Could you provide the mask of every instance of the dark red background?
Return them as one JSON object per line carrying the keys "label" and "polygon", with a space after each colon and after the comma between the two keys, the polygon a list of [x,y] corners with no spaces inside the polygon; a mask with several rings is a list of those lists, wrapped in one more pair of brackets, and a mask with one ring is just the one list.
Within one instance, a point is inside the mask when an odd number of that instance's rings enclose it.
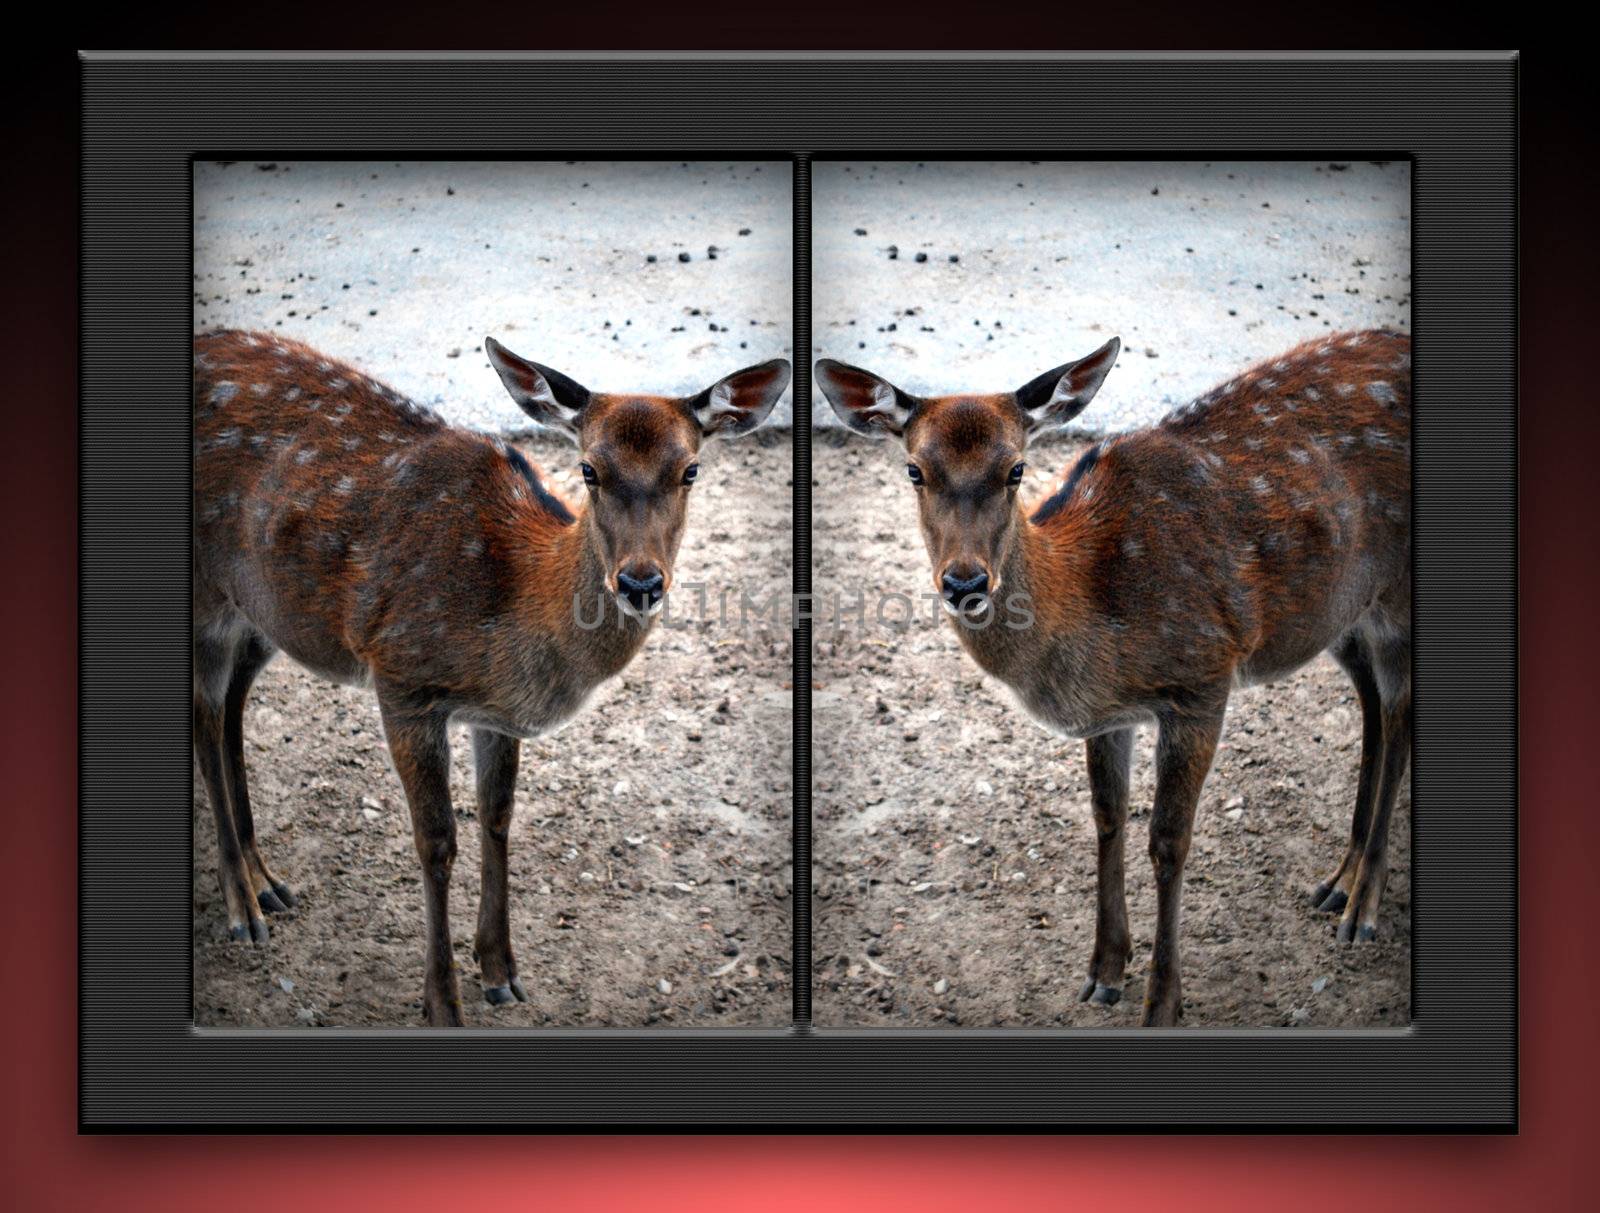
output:
{"label": "dark red background", "polygon": [[[0,1189],[14,1209],[183,1210],[553,1206],[567,1208],[944,1208],[1181,1205],[1191,1209],[1593,1207],[1597,1011],[1592,924],[1600,807],[1595,794],[1596,452],[1594,149],[1586,122],[1591,66],[1534,51],[1524,59],[1521,621],[1521,1136],[1087,1137],[520,1137],[516,1138],[84,1137],[76,1136],[76,67],[71,54],[16,39],[8,76],[4,181],[7,374],[0,386],[4,645],[0,866],[4,916],[4,1165]],[[572,11],[456,10],[448,29],[404,24],[394,5],[335,10],[329,4],[131,13],[120,26],[90,23],[65,35],[64,46],[592,48],[802,47],[981,48],[1380,46],[1523,44],[1514,30],[1476,38],[1383,8],[1310,8],[1292,38],[1281,5],[1231,6],[1227,31],[1214,24],[1215,9],[1064,11],[1052,24],[1036,16],[927,5],[904,11],[824,4],[783,9],[664,5],[638,13],[591,1]]]}

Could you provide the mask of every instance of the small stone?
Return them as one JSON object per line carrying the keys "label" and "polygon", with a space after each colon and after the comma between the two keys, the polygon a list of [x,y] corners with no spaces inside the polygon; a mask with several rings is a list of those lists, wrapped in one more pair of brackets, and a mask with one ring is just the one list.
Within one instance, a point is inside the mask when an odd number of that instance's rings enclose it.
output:
{"label": "small stone", "polygon": [[589,871],[582,871],[579,876],[580,882],[587,883],[593,883],[596,879],[595,874]]}
{"label": "small stone", "polygon": [[1016,871],[1011,874],[1010,879],[1013,882],[1020,882],[1026,879],[1025,873],[1021,871]]}
{"label": "small stone", "polygon": [[976,789],[979,794],[985,796],[992,796],[994,793],[993,785],[987,780],[979,780],[976,784]]}
{"label": "small stone", "polygon": [[296,1010],[296,1017],[297,1021],[307,1024],[315,1024],[317,1021],[317,1013],[312,1007],[302,1007]]}
{"label": "small stone", "polygon": [[646,840],[646,835],[642,834],[636,834],[632,835],[626,835],[624,838],[625,843],[630,847],[636,848],[642,845]]}
{"label": "small stone", "polygon": [[286,977],[279,977],[276,984],[286,993],[292,993],[296,987],[294,981]]}
{"label": "small stone", "polygon": [[943,995],[949,990],[949,981],[942,977],[933,984],[932,990],[935,995]]}
{"label": "small stone", "polygon": [[365,819],[370,822],[374,822],[380,819],[381,815],[377,810],[370,808],[362,808],[362,814]]}
{"label": "small stone", "polygon": [[364,796],[361,801],[362,805],[367,808],[374,809],[381,809],[382,805],[380,801],[374,798],[368,796]]}
{"label": "small stone", "polygon": [[614,786],[612,792],[613,796],[621,797],[627,795],[631,789],[631,785],[628,780],[624,779],[618,781]]}
{"label": "small stone", "polygon": [[1225,817],[1231,821],[1238,822],[1243,816],[1243,808],[1234,808],[1225,812]]}
{"label": "small stone", "polygon": [[678,253],[677,260],[683,263],[687,263],[691,261],[691,255],[686,251]]}
{"label": "small stone", "polygon": [[672,993],[673,989],[673,985],[666,977],[659,979],[656,985],[658,992],[664,995],[668,995]]}
{"label": "small stone", "polygon": [[1312,990],[1314,994],[1320,993],[1326,988],[1330,980],[1326,977],[1321,977],[1312,982]]}
{"label": "small stone", "polygon": [[1236,809],[1242,809],[1245,804],[1245,800],[1243,796],[1234,796],[1224,803],[1224,808],[1229,810]]}

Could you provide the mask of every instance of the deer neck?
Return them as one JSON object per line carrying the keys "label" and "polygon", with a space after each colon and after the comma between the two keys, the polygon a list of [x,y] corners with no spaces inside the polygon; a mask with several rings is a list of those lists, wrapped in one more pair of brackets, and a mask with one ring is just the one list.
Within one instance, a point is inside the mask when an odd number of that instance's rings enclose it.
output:
{"label": "deer neck", "polygon": [[558,650],[581,680],[597,682],[617,674],[641,648],[653,622],[624,615],[614,593],[609,588],[598,526],[589,510],[583,509],[575,522],[540,536],[527,546],[520,584],[522,591],[519,614],[531,628],[554,638]]}
{"label": "deer neck", "polygon": [[1064,526],[1065,520],[1054,522],[1048,531],[1031,523],[1019,502],[1010,541],[999,563],[1000,586],[994,616],[986,627],[970,628],[953,621],[964,646],[985,671],[1014,686],[1020,686],[1039,673],[1047,649],[1054,643],[1070,639],[1084,618],[1084,547],[1076,542],[1075,527]]}

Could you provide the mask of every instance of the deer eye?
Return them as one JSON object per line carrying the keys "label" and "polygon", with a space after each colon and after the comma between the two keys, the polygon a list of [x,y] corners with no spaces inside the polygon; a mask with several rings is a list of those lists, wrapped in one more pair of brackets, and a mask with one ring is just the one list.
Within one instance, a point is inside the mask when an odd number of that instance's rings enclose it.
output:
{"label": "deer eye", "polygon": [[907,473],[912,483],[916,485],[922,485],[924,482],[921,469],[914,464],[907,464]]}
{"label": "deer eye", "polygon": [[683,484],[690,485],[694,483],[697,477],[699,469],[698,464],[691,464],[683,471]]}
{"label": "deer eye", "polygon": [[589,463],[585,462],[580,464],[581,472],[585,483],[591,486],[597,484],[597,478],[595,470]]}
{"label": "deer eye", "polygon": [[1019,461],[1011,470],[1008,476],[1008,484],[1013,486],[1021,483],[1025,468],[1025,463]]}

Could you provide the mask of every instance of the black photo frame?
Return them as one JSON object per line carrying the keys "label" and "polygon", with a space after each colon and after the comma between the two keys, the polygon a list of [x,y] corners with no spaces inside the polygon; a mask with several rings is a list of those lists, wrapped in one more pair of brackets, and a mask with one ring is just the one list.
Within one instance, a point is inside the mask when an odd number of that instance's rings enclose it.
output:
{"label": "black photo frame", "polygon": [[[1515,1128],[1517,1067],[1516,742],[1517,57],[1511,53],[1226,55],[1056,54],[208,54],[85,54],[82,59],[80,827],[80,1126],[86,1130],[328,1127],[948,1125],[1001,1126]],[[700,154],[795,163],[795,593],[809,595],[809,164],[813,158],[1409,158],[1413,169],[1416,597],[1412,1024],[1406,1030],[813,1030],[809,1003],[809,621],[795,619],[795,1023],[787,1030],[196,1031],[192,1021],[190,657],[191,161],[240,154],[254,157],[679,158]]]}

